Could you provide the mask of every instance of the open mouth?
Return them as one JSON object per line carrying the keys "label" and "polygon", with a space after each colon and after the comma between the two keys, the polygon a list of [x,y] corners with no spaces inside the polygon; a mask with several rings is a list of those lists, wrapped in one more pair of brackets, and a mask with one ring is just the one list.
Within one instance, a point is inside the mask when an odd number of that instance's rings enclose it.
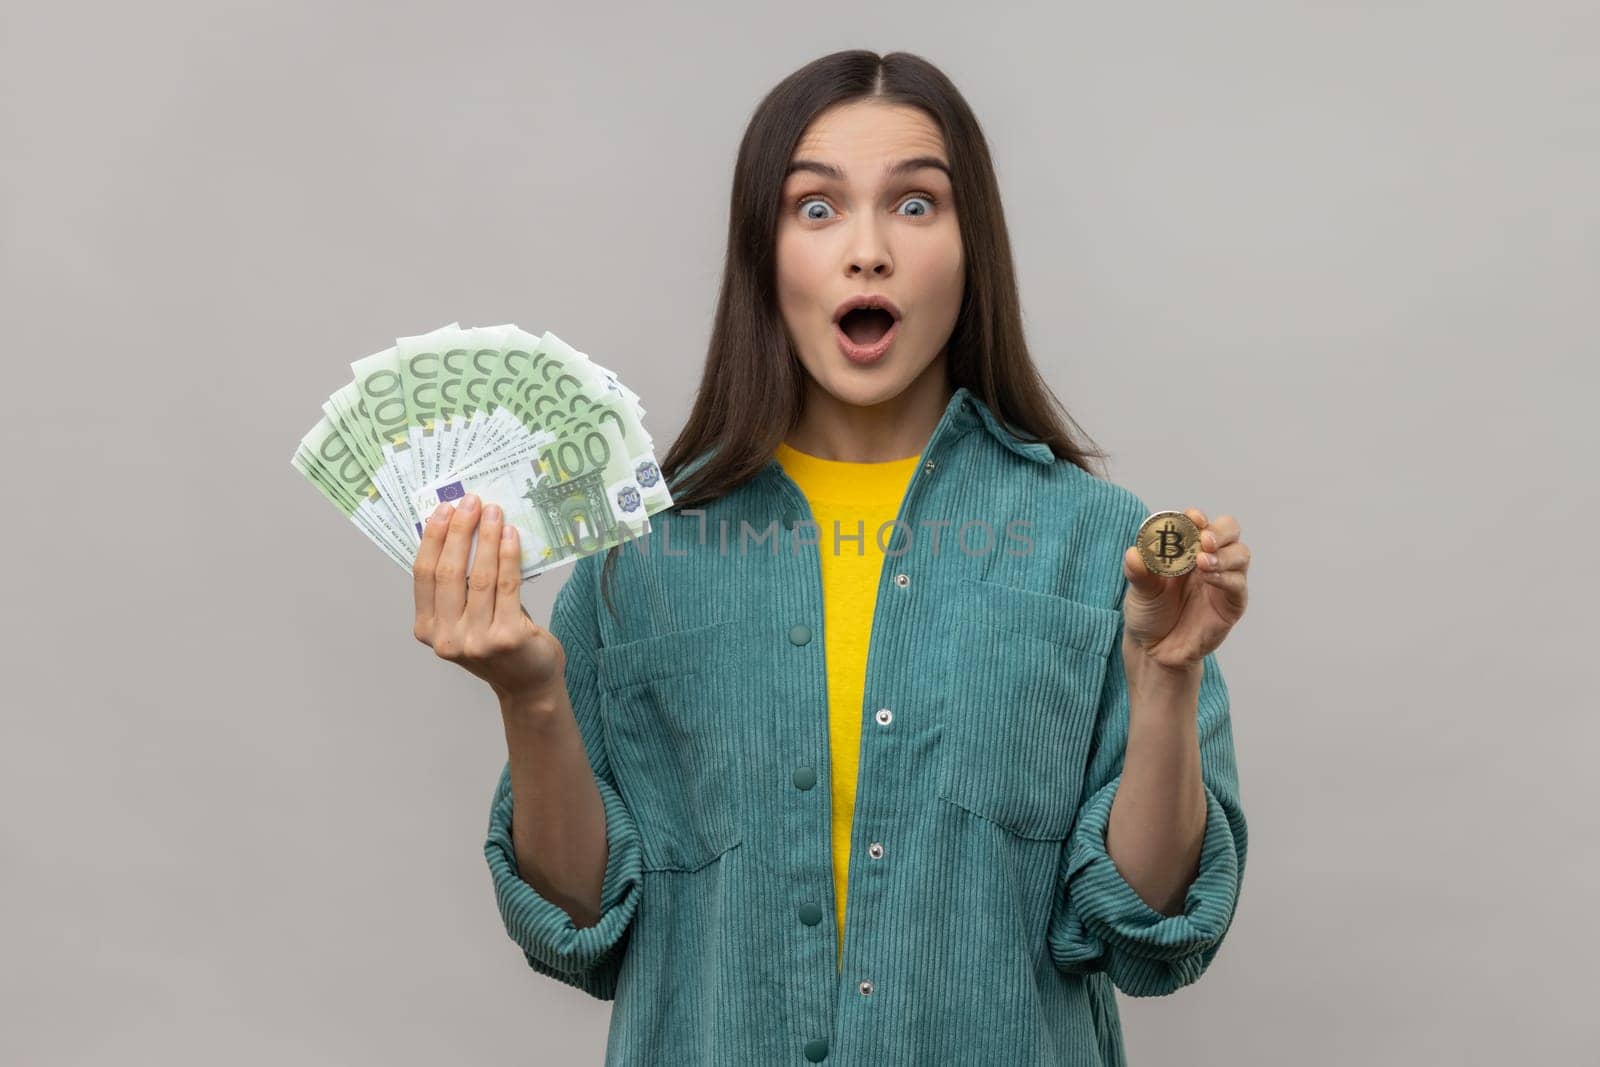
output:
{"label": "open mouth", "polygon": [[852,343],[861,346],[871,346],[882,340],[894,325],[895,319],[889,312],[881,308],[865,307],[852,309],[839,320],[839,328]]}

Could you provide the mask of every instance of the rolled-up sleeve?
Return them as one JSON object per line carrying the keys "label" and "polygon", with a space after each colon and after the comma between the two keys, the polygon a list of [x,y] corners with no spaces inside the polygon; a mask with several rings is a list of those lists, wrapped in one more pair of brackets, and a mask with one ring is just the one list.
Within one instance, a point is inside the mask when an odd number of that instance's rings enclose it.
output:
{"label": "rolled-up sleeve", "polygon": [[1118,989],[1131,996],[1163,996],[1197,980],[1216,956],[1234,917],[1245,865],[1247,828],[1239,798],[1227,689],[1214,653],[1205,657],[1198,704],[1198,732],[1207,811],[1198,872],[1188,888],[1181,914],[1167,916],[1149,906],[1123,877],[1106,848],[1109,814],[1121,779],[1128,732],[1128,692],[1119,631],[1106,671],[1081,806],[1063,853],[1047,939],[1053,963],[1065,973],[1106,972]]}
{"label": "rolled-up sleeve", "polygon": [[549,627],[566,652],[565,680],[579,728],[605,809],[608,854],[601,895],[599,920],[594,926],[578,928],[567,913],[519,876],[512,836],[513,799],[509,760],[502,770],[492,801],[485,851],[499,910],[506,930],[535,971],[576,987],[599,999],[613,1000],[642,888],[640,839],[636,822],[619,793],[607,758],[601,726],[598,681],[594,651],[599,642],[595,574],[605,555],[600,554],[575,561],[572,574],[557,596]]}

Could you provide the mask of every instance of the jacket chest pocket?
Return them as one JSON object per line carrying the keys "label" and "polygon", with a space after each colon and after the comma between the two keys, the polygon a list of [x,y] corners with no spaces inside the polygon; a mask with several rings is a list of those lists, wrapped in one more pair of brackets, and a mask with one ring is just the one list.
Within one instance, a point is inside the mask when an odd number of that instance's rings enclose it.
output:
{"label": "jacket chest pocket", "polygon": [[1068,836],[1081,796],[1084,772],[1095,727],[1099,695],[1122,612],[1053,595],[965,578],[957,591],[961,609],[948,689],[949,707],[941,745],[939,796],[1028,839],[1062,839]]}
{"label": "jacket chest pocket", "polygon": [[721,664],[732,623],[717,623],[661,634],[599,649],[597,659],[604,736],[618,789],[639,826],[644,869],[694,871],[740,842],[736,744],[738,735],[723,721],[728,711],[723,695],[727,674]]}

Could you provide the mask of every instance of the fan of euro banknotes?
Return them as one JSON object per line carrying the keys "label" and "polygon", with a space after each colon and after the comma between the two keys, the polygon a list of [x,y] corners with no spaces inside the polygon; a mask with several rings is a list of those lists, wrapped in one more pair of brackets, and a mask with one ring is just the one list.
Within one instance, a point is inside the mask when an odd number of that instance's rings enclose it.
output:
{"label": "fan of euro banknotes", "polygon": [[[514,325],[463,328],[454,322],[423,335],[397,338],[393,346],[351,363],[354,378],[322,404],[323,416],[299,443],[291,464],[393,560],[410,574],[425,520],[441,502],[456,502],[470,492],[504,509],[505,520],[519,528],[523,580],[649,532],[650,516],[673,504],[642,421],[645,409],[613,373],[548,332],[536,337]],[[477,556],[476,534],[468,563]]]}

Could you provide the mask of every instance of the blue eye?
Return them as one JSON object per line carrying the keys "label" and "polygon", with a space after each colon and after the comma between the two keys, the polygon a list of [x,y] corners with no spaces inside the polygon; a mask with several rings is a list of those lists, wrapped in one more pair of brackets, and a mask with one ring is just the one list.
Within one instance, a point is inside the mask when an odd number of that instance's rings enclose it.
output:
{"label": "blue eye", "polygon": [[801,201],[799,206],[803,213],[803,217],[811,221],[817,221],[827,217],[825,216],[820,216],[810,213],[809,206],[813,205],[829,207],[823,200],[812,198],[808,198]]}
{"label": "blue eye", "polygon": [[[801,198],[796,205],[805,221],[825,221],[831,217],[832,208],[822,198],[812,195]],[[936,201],[933,196],[923,193],[910,195],[901,204],[902,208],[919,200],[926,206],[903,217],[920,218],[927,216],[935,207]],[[819,206],[827,209],[830,214],[816,214],[811,211],[812,206]]]}

